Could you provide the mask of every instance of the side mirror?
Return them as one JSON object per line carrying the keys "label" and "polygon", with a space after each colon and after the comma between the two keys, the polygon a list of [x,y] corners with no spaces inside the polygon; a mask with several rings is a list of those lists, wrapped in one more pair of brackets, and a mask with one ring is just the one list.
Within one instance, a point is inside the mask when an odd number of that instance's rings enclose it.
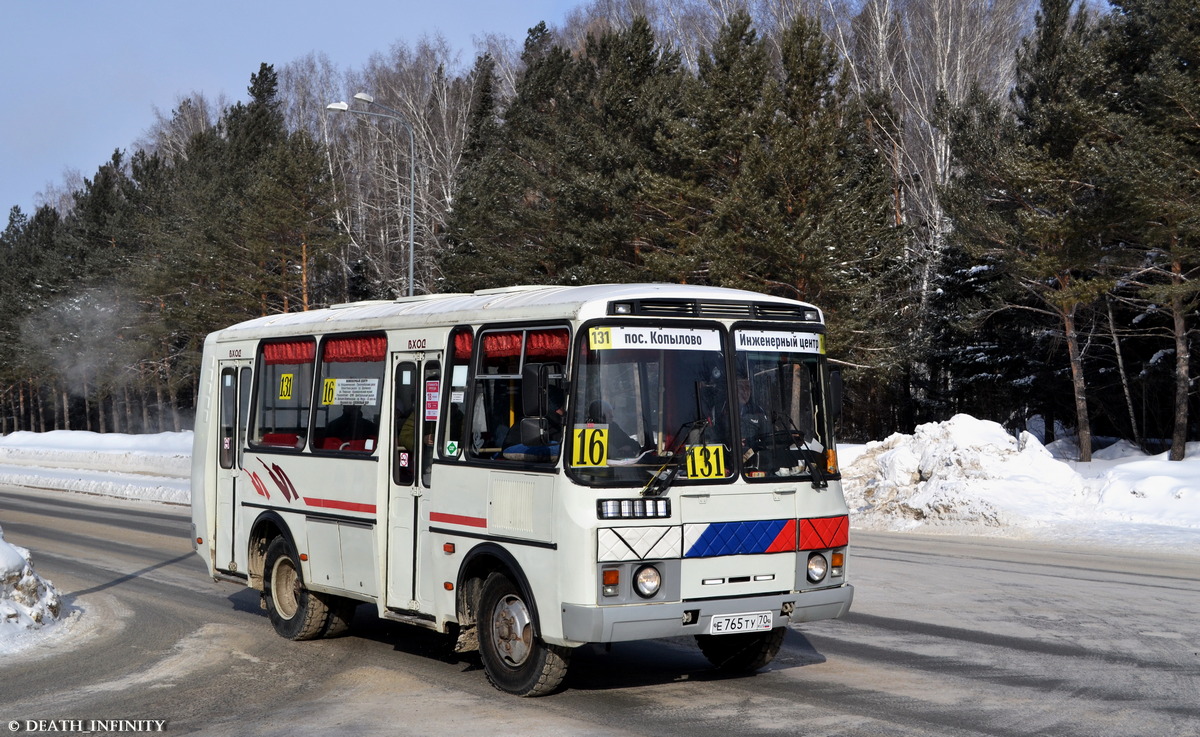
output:
{"label": "side mirror", "polygon": [[843,397],[843,380],[841,370],[836,370],[831,372],[830,376],[831,396],[831,408],[832,418],[835,422],[840,419],[842,413]]}
{"label": "side mirror", "polygon": [[541,417],[525,417],[519,422],[521,443],[527,446],[543,446],[549,444],[549,425],[545,418]]}
{"label": "side mirror", "polygon": [[526,417],[544,417],[546,413],[546,403],[548,383],[548,371],[544,371],[547,365],[540,363],[526,363],[523,368],[521,389],[522,401],[522,414]]}

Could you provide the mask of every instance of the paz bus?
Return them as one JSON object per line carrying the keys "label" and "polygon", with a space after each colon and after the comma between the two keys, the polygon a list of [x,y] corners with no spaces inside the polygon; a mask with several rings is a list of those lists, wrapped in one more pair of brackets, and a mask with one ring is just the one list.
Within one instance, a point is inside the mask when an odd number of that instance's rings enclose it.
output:
{"label": "paz bus", "polygon": [[835,618],[848,612],[854,591],[847,579],[848,512],[841,488],[833,431],[842,385],[826,361],[823,314],[811,304],[744,291],[682,284],[519,287],[356,303],[253,319],[208,335],[204,346],[191,472],[193,544],[215,579],[235,580],[259,592],[276,633],[298,641],[345,632],[358,606],[367,602],[378,616],[452,635],[459,650],[477,650],[488,679],[500,690],[526,697],[549,693],[561,686],[573,650],[581,645],[692,635],[711,664],[730,671],[752,671],[772,661],[790,623]]}

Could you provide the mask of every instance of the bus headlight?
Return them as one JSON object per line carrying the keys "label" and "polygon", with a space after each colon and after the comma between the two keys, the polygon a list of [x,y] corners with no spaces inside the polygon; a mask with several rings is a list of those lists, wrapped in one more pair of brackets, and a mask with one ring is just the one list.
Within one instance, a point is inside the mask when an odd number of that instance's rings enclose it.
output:
{"label": "bus headlight", "polygon": [[811,553],[808,559],[807,568],[807,577],[810,582],[817,583],[824,579],[828,570],[828,563],[825,557],[820,553]]}
{"label": "bus headlight", "polygon": [[644,598],[652,598],[658,593],[661,587],[662,581],[661,575],[657,568],[651,565],[647,565],[638,569],[634,577],[634,589],[638,595]]}

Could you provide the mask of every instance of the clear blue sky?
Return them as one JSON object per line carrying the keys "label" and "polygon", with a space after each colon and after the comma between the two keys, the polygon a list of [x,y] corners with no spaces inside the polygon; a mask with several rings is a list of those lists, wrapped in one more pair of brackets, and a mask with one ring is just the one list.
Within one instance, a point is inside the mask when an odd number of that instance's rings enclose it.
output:
{"label": "clear blue sky", "polygon": [[198,90],[214,101],[223,93],[231,102],[245,99],[249,78],[263,61],[280,67],[310,52],[322,52],[340,69],[360,69],[373,52],[386,52],[396,42],[415,44],[422,36],[440,34],[462,53],[463,65],[472,64],[475,38],[493,32],[522,42],[529,27],[542,20],[555,27],[583,0],[214,0],[199,2],[153,0],[7,0],[0,7],[0,226],[2,229],[14,204],[31,215],[36,194],[62,182],[64,171],[73,169],[90,178],[116,148],[127,149],[152,125],[154,108],[170,113],[179,97]]}

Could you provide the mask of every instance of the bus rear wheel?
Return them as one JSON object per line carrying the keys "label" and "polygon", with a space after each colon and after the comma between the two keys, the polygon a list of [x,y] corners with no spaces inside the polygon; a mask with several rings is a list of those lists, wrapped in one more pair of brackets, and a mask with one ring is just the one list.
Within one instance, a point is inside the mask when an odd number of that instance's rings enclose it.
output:
{"label": "bus rear wheel", "polygon": [[544,643],[535,633],[531,610],[523,595],[507,576],[494,572],[485,581],[481,590],[477,609],[480,656],[489,681],[500,690],[519,696],[540,696],[555,692],[565,677],[571,653],[570,649]]}
{"label": "bus rear wheel", "polygon": [[786,633],[786,627],[777,627],[769,631],[719,635],[696,635],[696,641],[701,651],[712,664],[721,670],[733,673],[745,673],[755,671],[764,667],[772,661],[781,647]]}
{"label": "bus rear wheel", "polygon": [[265,557],[264,590],[269,620],[278,634],[290,640],[308,640],[321,636],[326,630],[330,614],[329,607],[321,596],[310,591],[305,587],[298,557],[291,542],[281,535],[274,538],[268,546]]}

